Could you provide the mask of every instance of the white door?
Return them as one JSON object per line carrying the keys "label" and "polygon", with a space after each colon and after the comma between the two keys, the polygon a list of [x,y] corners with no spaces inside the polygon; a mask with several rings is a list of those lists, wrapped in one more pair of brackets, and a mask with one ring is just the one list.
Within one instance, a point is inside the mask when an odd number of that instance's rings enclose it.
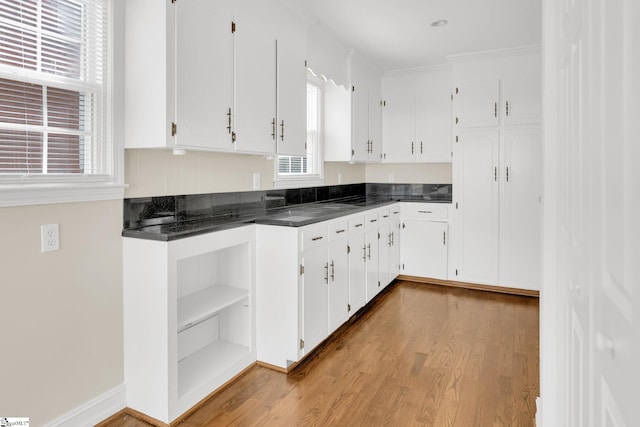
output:
{"label": "white door", "polygon": [[415,157],[415,96],[411,95],[388,95],[384,101],[383,114],[383,134],[385,162],[413,162]]}
{"label": "white door", "polygon": [[364,162],[368,160],[370,148],[369,131],[369,110],[368,92],[365,84],[359,84],[357,88],[353,89],[352,94],[353,140],[354,160]]}
{"label": "white door", "polygon": [[444,86],[437,90],[433,90],[416,94],[416,111],[415,115],[416,141],[416,161],[421,162],[451,162],[451,132],[452,128],[451,119],[452,106],[451,101],[451,94],[448,87]]}
{"label": "white door", "polygon": [[[392,282],[400,273],[400,221],[396,219],[392,221],[390,225],[389,236],[390,245],[389,264],[389,274],[388,283]],[[399,208],[398,211],[399,214]]]}
{"label": "white door", "polygon": [[176,3],[175,25],[176,57],[176,121],[178,128],[176,139],[177,145],[192,147],[227,150],[233,150],[232,136],[233,68],[233,49],[232,16],[229,7],[202,0],[188,0]]}
{"label": "white door", "polygon": [[548,0],[547,7],[555,13],[546,19],[559,31],[557,39],[550,43],[546,59],[557,64],[546,84],[558,90],[548,92],[557,97],[557,127],[553,126],[555,115],[547,115],[550,140],[545,142],[545,163],[549,165],[545,186],[545,281],[542,290],[542,350],[542,380],[544,425],[593,426],[640,426],[635,387],[640,377],[637,362],[640,357],[640,338],[638,284],[640,273],[638,262],[640,235],[636,213],[640,197],[640,177],[637,172],[640,153],[636,136],[640,131],[640,87],[637,77],[640,61],[640,39],[636,24],[640,16],[639,2],[628,0],[603,1],[583,0],[557,2]]}
{"label": "white door", "polygon": [[593,161],[586,173],[596,173],[593,178],[596,206],[600,208],[589,225],[589,233],[596,234],[590,243],[594,304],[593,334],[595,347],[593,380],[595,401],[595,425],[618,426],[640,426],[636,387],[640,378],[640,323],[638,319],[640,284],[640,229],[638,225],[638,211],[640,199],[639,149],[640,87],[638,80],[640,69],[640,32],[637,25],[640,14],[640,7],[636,0],[616,0],[612,1],[594,1],[592,21],[594,47],[594,61],[588,70],[593,75],[591,91],[593,99],[592,134],[595,141],[590,146]]}
{"label": "white door", "polygon": [[365,233],[366,269],[366,288],[367,302],[371,300],[379,292],[380,286],[378,256],[378,229],[376,228]]}
{"label": "white door", "polygon": [[499,116],[500,112],[499,99],[499,79],[465,82],[460,84],[456,87],[454,99],[455,101],[455,113],[457,125],[462,128],[481,127],[495,126],[499,125]]}
{"label": "white door", "polygon": [[329,244],[329,281],[328,285],[329,299],[329,333],[331,333],[349,319],[349,312],[348,308],[349,302],[349,262],[348,243],[346,239],[342,239]]}
{"label": "white door", "polygon": [[540,290],[541,265],[542,219],[542,177],[540,173],[542,169],[542,140],[540,128],[509,130],[504,132],[501,154],[500,195],[500,236],[499,281],[501,286],[535,290]]}
{"label": "white door", "polygon": [[382,151],[383,153],[382,118],[381,91],[381,79],[371,75],[368,86],[369,87],[368,106],[369,104],[368,112],[369,138],[371,141],[371,152],[369,158],[370,161],[379,162],[383,160]]}
{"label": "white door", "polygon": [[401,249],[402,259],[402,273],[406,275],[429,278],[447,279],[447,255],[448,251],[447,247],[448,241],[447,231],[448,227],[446,222],[441,222],[410,219],[403,221]]}
{"label": "white door", "polygon": [[378,292],[384,288],[390,281],[390,259],[391,251],[390,228],[390,224],[385,224],[387,225],[380,226],[378,230],[378,267],[379,287]]}
{"label": "white door", "polygon": [[304,266],[304,273],[302,277],[303,282],[302,329],[302,338],[304,341],[304,354],[308,353],[328,336],[328,296],[329,268],[327,260],[327,246],[320,246],[304,252],[302,262]]}
{"label": "white door", "polygon": [[542,93],[541,74],[516,78],[504,79],[502,83],[503,87],[502,113],[504,125],[513,125],[536,124],[541,123],[542,105]]}
{"label": "white door", "polygon": [[256,25],[245,20],[237,20],[235,34],[235,89],[234,118],[235,146],[236,150],[255,153],[270,154],[275,153],[276,141],[276,40],[265,32],[260,31]]}
{"label": "white door", "polygon": [[499,131],[479,131],[459,133],[456,145],[456,180],[457,196],[454,202],[457,242],[456,276],[453,280],[494,285],[498,283],[499,188],[498,183],[501,173],[499,169]]}
{"label": "white door", "polygon": [[276,140],[278,154],[285,155],[306,156],[306,138],[307,134],[306,105],[306,68],[303,56],[288,46],[286,40],[278,39],[277,44],[277,107]]}
{"label": "white door", "polygon": [[354,235],[349,237],[349,245],[350,249],[349,254],[349,295],[350,315],[352,315],[365,305],[367,301],[366,286],[366,265],[367,251],[364,234]]}

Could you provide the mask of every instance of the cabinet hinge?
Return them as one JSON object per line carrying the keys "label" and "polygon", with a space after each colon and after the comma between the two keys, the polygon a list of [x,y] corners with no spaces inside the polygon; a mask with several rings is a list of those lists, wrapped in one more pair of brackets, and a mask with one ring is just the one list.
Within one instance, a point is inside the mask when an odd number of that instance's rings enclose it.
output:
{"label": "cabinet hinge", "polygon": [[405,266],[403,262],[402,264],[401,267],[402,265],[402,270],[406,269],[405,268]]}
{"label": "cabinet hinge", "polygon": [[355,92],[355,86],[352,86],[352,92]]}
{"label": "cabinet hinge", "polygon": [[302,339],[300,339],[300,343],[299,346],[300,344],[300,349],[303,349],[304,347],[304,340]]}
{"label": "cabinet hinge", "polygon": [[378,239],[380,239],[380,236],[381,238],[379,231],[378,233]]}
{"label": "cabinet hinge", "polygon": [[381,283],[379,280],[378,282],[378,287],[382,286],[381,285]]}
{"label": "cabinet hinge", "polygon": [[349,303],[348,305],[347,309],[348,307],[348,312],[352,311],[351,310],[351,306]]}
{"label": "cabinet hinge", "polygon": [[305,67],[307,67],[307,60],[304,61]]}
{"label": "cabinet hinge", "polygon": [[453,94],[451,94],[451,101],[453,101]]}
{"label": "cabinet hinge", "polygon": [[405,229],[406,226],[405,223],[402,223],[402,229]]}
{"label": "cabinet hinge", "polygon": [[455,139],[456,143],[460,142],[459,141],[459,137],[457,134]]}
{"label": "cabinet hinge", "polygon": [[459,119],[457,116],[455,119],[455,124],[458,124],[459,123]]}
{"label": "cabinet hinge", "polygon": [[231,137],[232,143],[235,143],[237,138],[237,136],[235,132],[232,132]]}
{"label": "cabinet hinge", "polygon": [[177,133],[177,124],[174,122],[172,122],[171,127],[171,133],[172,137],[175,137]]}
{"label": "cabinet hinge", "polygon": [[351,151],[351,155],[354,156],[355,155],[355,151],[353,148]]}
{"label": "cabinet hinge", "polygon": [[175,4],[177,0],[171,0],[171,3],[174,4]]}
{"label": "cabinet hinge", "polygon": [[455,205],[455,206],[457,210],[459,206],[457,201]]}
{"label": "cabinet hinge", "polygon": [[304,265],[300,264],[299,274],[302,275],[304,274]]}
{"label": "cabinet hinge", "polygon": [[459,89],[457,86],[455,89],[455,94],[458,94],[459,93]]}
{"label": "cabinet hinge", "polygon": [[350,245],[347,245],[347,253],[349,254],[351,251]]}
{"label": "cabinet hinge", "polygon": [[232,20],[231,27],[231,32],[234,33],[236,32],[236,23],[233,21]]}
{"label": "cabinet hinge", "polygon": [[458,276],[458,269],[455,269],[455,275]]}
{"label": "cabinet hinge", "polygon": [[386,107],[386,100],[383,100],[382,102],[382,106]]}

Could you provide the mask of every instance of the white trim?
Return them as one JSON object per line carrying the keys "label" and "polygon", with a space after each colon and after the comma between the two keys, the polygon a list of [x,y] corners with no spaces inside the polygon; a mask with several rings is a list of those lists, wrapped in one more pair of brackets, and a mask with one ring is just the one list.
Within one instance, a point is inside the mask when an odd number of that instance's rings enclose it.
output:
{"label": "white trim", "polygon": [[126,407],[126,391],[125,384],[123,383],[116,387],[97,397],[81,405],[64,415],[56,419],[45,424],[44,427],[64,427],[93,426],[115,414]]}
{"label": "white trim", "polygon": [[530,45],[518,47],[483,51],[464,53],[460,54],[448,55],[445,57],[448,61],[453,62],[475,61],[475,60],[500,57],[507,57],[541,52],[541,45],[537,44],[533,45]]}
{"label": "white trim", "polygon": [[433,72],[439,72],[443,70],[448,71],[452,70],[452,63],[445,63],[441,64],[405,68],[389,70],[384,71],[383,77],[400,76],[418,74]]}
{"label": "white trim", "polygon": [[0,207],[9,207],[35,205],[63,203],[99,201],[108,200],[123,199],[126,185],[116,184],[102,184],[84,183],[75,185],[65,184],[18,185],[7,185],[0,186]]}

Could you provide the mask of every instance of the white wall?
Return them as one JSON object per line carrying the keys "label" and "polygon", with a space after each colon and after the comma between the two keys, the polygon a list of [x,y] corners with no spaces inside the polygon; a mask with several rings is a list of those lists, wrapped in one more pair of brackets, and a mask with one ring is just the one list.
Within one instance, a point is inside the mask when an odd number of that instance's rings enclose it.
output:
{"label": "white wall", "polygon": [[[32,426],[39,426],[56,418],[122,384],[123,378],[122,291],[122,253],[120,236],[122,225],[122,200],[113,201],[6,208],[0,208],[0,221],[3,225],[0,249],[0,297],[1,307],[0,338],[3,346],[0,367],[0,415],[29,417]],[[40,224],[59,223],[60,237],[60,251],[40,253]]]}

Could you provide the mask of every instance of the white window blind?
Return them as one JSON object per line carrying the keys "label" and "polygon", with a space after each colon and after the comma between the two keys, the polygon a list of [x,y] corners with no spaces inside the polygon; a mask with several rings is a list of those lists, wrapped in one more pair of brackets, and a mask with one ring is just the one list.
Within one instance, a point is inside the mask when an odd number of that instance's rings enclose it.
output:
{"label": "white window blind", "polygon": [[113,173],[113,151],[110,132],[110,95],[108,75],[110,0],[0,0],[0,179],[18,175],[59,175],[71,177],[90,175],[107,180]]}

